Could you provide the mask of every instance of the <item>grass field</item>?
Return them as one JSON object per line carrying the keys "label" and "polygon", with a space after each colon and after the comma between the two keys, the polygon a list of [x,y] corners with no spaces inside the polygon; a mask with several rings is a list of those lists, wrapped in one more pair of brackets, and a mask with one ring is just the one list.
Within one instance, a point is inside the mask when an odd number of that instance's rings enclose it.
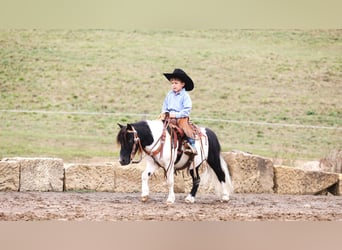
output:
{"label": "grass field", "polygon": [[[162,72],[172,72],[175,67],[183,68],[195,81],[195,90],[190,92],[193,102],[192,119],[196,124],[212,128],[218,135],[224,151],[236,149],[271,157],[294,159],[320,159],[335,149],[342,149],[342,30],[219,30],[161,31],[77,30],[0,30],[0,110],[35,110],[50,112],[0,112],[0,157],[21,156],[42,156],[61,157],[68,160],[118,156],[118,148],[115,142],[118,122],[125,123],[147,118],[154,119],[158,117],[163,99],[170,87]],[[271,124],[283,124],[311,126],[315,127],[275,126]],[[72,112],[94,112],[89,115]],[[244,123],[248,121],[261,123]]]}

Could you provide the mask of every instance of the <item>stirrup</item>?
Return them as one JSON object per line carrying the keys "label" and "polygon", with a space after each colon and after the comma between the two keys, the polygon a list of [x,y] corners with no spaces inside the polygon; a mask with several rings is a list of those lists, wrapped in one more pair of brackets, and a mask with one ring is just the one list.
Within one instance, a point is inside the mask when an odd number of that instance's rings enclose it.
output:
{"label": "stirrup", "polygon": [[195,148],[188,143],[187,144],[187,148],[184,149],[184,153],[190,155],[196,155],[198,154],[196,148]]}

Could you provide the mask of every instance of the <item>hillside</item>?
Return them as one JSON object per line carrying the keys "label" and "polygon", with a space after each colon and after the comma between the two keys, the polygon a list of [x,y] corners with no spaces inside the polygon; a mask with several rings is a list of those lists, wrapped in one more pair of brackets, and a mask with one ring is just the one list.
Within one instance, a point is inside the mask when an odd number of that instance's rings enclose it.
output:
{"label": "hillside", "polygon": [[115,142],[118,122],[125,123],[147,118],[154,119],[158,117],[163,99],[170,87],[161,73],[173,71],[175,67],[183,68],[195,81],[195,89],[191,93],[193,104],[192,118],[195,123],[212,128],[218,134],[223,150],[237,149],[276,158],[301,159],[317,159],[342,146],[342,30],[221,30],[161,31],[79,30],[0,30],[0,157],[17,156],[55,156],[67,159],[102,157],[118,157],[118,148]]}

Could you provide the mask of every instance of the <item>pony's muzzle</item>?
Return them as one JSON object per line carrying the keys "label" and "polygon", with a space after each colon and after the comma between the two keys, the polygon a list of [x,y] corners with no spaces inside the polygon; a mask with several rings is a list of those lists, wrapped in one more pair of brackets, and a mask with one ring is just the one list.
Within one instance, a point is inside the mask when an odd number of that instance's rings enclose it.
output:
{"label": "pony's muzzle", "polygon": [[129,159],[124,159],[120,158],[119,163],[123,166],[127,165],[131,162],[130,161]]}

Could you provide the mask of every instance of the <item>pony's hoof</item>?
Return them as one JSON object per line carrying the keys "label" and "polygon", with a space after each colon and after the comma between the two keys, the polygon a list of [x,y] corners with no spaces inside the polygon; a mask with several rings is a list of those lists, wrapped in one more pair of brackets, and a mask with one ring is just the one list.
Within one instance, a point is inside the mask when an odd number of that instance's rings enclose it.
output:
{"label": "pony's hoof", "polygon": [[194,197],[189,194],[185,199],[185,202],[188,203],[194,203],[195,201],[195,197]]}
{"label": "pony's hoof", "polygon": [[229,197],[228,195],[223,195],[221,199],[221,202],[228,202],[230,198]]}
{"label": "pony's hoof", "polygon": [[150,196],[142,196],[141,199],[142,202],[144,202],[148,201],[149,197]]}
{"label": "pony's hoof", "polygon": [[174,204],[175,200],[176,199],[167,199],[166,203],[167,205],[171,205]]}

